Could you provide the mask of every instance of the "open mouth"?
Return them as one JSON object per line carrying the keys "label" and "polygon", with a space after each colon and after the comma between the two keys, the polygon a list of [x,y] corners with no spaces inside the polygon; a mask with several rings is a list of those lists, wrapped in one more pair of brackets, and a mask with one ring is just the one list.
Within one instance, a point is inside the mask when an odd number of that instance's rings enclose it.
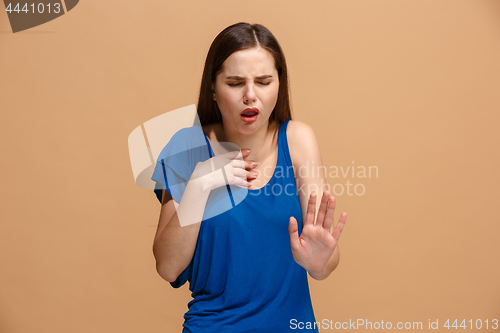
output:
{"label": "open mouth", "polygon": [[242,117],[252,117],[259,114],[257,111],[253,111],[253,110],[251,111],[246,111],[242,113],[241,114]]}
{"label": "open mouth", "polygon": [[241,117],[242,121],[247,122],[247,123],[255,121],[257,119],[259,112],[260,111],[256,108],[247,108],[241,113]]}
{"label": "open mouth", "polygon": [[250,109],[247,109],[243,112],[241,114],[242,117],[253,117],[259,114],[258,109],[254,108]]}

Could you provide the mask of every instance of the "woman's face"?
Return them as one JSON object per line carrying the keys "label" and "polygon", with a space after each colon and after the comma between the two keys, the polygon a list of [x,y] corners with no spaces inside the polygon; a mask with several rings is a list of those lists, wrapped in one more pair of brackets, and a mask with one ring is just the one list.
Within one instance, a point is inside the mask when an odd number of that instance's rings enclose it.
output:
{"label": "woman's face", "polygon": [[[255,47],[250,49],[241,50],[233,53],[224,61],[221,72],[217,75],[214,90],[214,99],[217,103],[223,119],[224,127],[230,126],[243,134],[251,134],[264,126],[267,128],[270,115],[276,104],[278,95],[279,81],[274,59],[268,51],[260,47]],[[253,116],[251,111],[247,114],[249,108],[253,108],[258,114]]]}

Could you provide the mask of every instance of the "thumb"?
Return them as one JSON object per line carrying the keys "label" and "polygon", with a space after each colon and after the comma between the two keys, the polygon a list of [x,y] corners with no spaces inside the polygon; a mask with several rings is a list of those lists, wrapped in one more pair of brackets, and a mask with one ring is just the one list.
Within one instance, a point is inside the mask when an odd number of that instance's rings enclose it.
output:
{"label": "thumb", "polygon": [[299,240],[298,233],[298,227],[297,220],[292,216],[289,221],[289,225],[288,229],[290,236],[291,247],[294,248],[298,247],[300,242]]}

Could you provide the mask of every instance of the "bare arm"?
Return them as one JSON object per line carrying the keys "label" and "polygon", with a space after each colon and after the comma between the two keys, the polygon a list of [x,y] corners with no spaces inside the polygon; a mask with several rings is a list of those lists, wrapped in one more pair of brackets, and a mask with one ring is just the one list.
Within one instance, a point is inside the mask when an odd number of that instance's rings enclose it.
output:
{"label": "bare arm", "polygon": [[[290,152],[294,166],[296,169],[296,178],[299,200],[303,215],[303,225],[306,226],[307,222],[315,217],[317,211],[319,211],[318,218],[324,220],[326,216],[332,218],[327,211],[327,206],[330,210],[332,216],[335,205],[335,199],[330,197],[328,190],[328,186],[318,143],[313,130],[307,124],[296,121],[289,121],[289,140]],[[326,279],[338,265],[340,257],[338,244],[330,237],[321,245],[325,247],[334,246],[333,251],[327,260],[326,264],[320,271],[308,270],[310,276],[318,280]],[[333,235],[335,225],[333,223],[328,228]],[[346,214],[344,213],[341,218],[342,223],[345,223]],[[312,192],[316,193],[315,199],[310,196]]]}
{"label": "bare arm", "polygon": [[[161,277],[169,282],[174,282],[182,271],[188,266],[193,256],[195,250],[198,234],[204,210],[210,191],[203,187],[202,184],[196,181],[189,181],[183,196],[179,205],[175,202],[166,190],[163,190],[162,206],[157,230],[153,245],[153,251],[156,261],[156,267],[157,271]],[[190,208],[194,218],[200,222],[194,223],[181,227],[179,219],[179,215],[185,207]]]}
{"label": "bare arm", "polygon": [[[205,208],[211,190],[226,184],[221,168],[214,171],[206,169],[210,164],[210,160],[198,164],[192,177],[188,182],[180,203],[175,202],[166,190],[163,190],[162,203],[158,226],[153,245],[153,253],[156,260],[156,269],[160,276],[169,282],[174,282],[181,273],[189,264],[194,255],[199,231]],[[255,178],[245,171],[245,168],[251,169],[251,160],[246,162],[233,160],[228,162],[227,158],[221,155],[218,161],[222,163],[229,183],[248,187],[247,179]],[[250,152],[245,152],[242,156],[248,156]]]}

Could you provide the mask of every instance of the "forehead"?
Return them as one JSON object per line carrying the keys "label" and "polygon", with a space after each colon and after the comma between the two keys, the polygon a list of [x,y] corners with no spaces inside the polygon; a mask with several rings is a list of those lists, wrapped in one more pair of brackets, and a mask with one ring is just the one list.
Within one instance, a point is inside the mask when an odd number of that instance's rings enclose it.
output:
{"label": "forehead", "polygon": [[221,74],[228,75],[239,75],[237,76],[254,75],[258,76],[265,74],[272,75],[277,73],[274,57],[266,50],[260,47],[256,47],[250,49],[240,50],[233,53],[223,63]]}

